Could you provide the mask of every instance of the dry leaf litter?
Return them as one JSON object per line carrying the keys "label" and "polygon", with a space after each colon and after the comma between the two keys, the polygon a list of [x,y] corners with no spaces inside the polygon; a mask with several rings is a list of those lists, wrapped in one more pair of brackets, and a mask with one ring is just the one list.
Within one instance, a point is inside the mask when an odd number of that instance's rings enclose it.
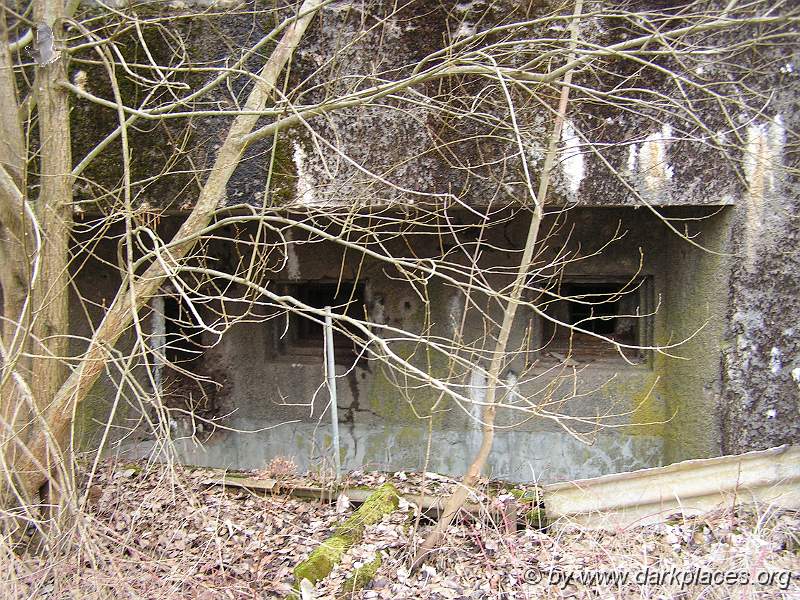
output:
{"label": "dry leaf litter", "polygon": [[[313,589],[313,598],[424,599],[631,598],[800,598],[800,516],[795,512],[751,508],[722,511],[698,517],[673,516],[667,523],[612,532],[518,529],[516,521],[502,515],[525,513],[526,507],[497,485],[486,485],[470,499],[485,508],[479,516],[465,515],[449,528],[442,548],[413,573],[408,566],[432,522],[417,513],[416,505],[401,501],[399,510],[366,529],[362,541],[350,549],[331,573]],[[287,598],[293,590],[293,568],[330,535],[337,525],[357,508],[344,491],[334,503],[300,499],[284,493],[263,496],[247,491],[210,487],[205,482],[221,473],[206,469],[169,468],[161,465],[116,465],[108,461],[88,484],[84,507],[65,534],[63,547],[39,555],[5,555],[0,598],[89,599],[93,598],[212,599]],[[374,487],[390,480],[403,494],[419,494],[424,483],[426,494],[447,494],[457,483],[438,474],[354,472],[343,483],[350,487]],[[324,485],[330,482],[313,477],[292,475],[290,465],[247,474],[251,477],[275,477],[286,487]],[[378,556],[383,560],[368,588],[347,593],[342,590],[346,579]],[[736,579],[703,582],[705,577]]]}

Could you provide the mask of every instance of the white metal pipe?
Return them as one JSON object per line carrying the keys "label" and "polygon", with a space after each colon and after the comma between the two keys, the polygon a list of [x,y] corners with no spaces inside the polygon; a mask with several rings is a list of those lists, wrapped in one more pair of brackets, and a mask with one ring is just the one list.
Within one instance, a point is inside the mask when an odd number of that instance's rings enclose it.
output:
{"label": "white metal pipe", "polygon": [[152,335],[150,341],[151,347],[153,351],[153,379],[155,386],[154,392],[159,397],[163,394],[163,378],[164,362],[163,357],[166,350],[166,328],[164,298],[160,295],[156,295],[151,299],[152,313]]}
{"label": "white metal pipe", "polygon": [[333,440],[334,462],[337,482],[339,480],[341,472],[341,468],[340,445],[338,423],[338,409],[336,387],[332,319],[330,306],[325,306],[325,326],[324,330],[325,346],[325,361],[327,377],[327,382],[330,396],[332,435]]}

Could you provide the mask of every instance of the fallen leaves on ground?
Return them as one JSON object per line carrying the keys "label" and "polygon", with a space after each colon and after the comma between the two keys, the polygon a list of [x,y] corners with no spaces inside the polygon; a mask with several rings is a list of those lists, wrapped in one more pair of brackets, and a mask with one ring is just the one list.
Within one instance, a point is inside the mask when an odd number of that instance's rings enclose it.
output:
{"label": "fallen leaves on ground", "polygon": [[[800,518],[796,512],[749,508],[684,518],[678,514],[663,524],[610,532],[557,529],[547,531],[520,529],[497,516],[517,501],[498,484],[490,484],[471,498],[487,509],[476,518],[468,514],[449,527],[444,545],[415,573],[408,567],[430,524],[413,505],[402,501],[400,509],[364,531],[363,541],[346,552],[341,563],[313,590],[316,598],[414,599],[549,598],[800,598]],[[332,503],[304,500],[281,494],[261,496],[246,491],[204,486],[214,471],[152,465],[116,465],[109,462],[89,481],[83,480],[83,508],[47,538],[52,547],[37,555],[4,553],[0,597],[61,599],[124,598],[231,600],[288,597],[294,583],[292,570],[357,507],[341,498]],[[349,487],[375,487],[389,480],[405,494],[419,494],[424,483],[426,494],[446,494],[457,482],[433,473],[352,473],[345,482]],[[368,589],[342,594],[343,582],[357,569],[381,555],[382,563]],[[318,477],[286,475],[283,482],[292,485],[325,485]]]}

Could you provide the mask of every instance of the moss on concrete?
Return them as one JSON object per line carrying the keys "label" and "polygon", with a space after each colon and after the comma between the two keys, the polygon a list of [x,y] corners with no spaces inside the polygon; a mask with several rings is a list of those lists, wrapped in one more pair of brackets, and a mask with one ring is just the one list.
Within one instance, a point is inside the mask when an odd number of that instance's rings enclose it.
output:
{"label": "moss on concrete", "polygon": [[[373,378],[368,397],[371,410],[382,417],[384,421],[393,424],[415,424],[421,418],[432,418],[434,429],[443,426],[444,410],[430,413],[435,404],[438,409],[446,409],[448,402],[439,402],[442,393],[433,387],[414,381],[412,386],[405,386],[403,381],[394,381],[390,367],[381,366]],[[448,288],[444,286],[432,286],[426,290],[426,302],[420,302],[413,314],[405,318],[409,321],[403,325],[410,331],[428,331],[434,334],[446,334],[443,330],[447,321],[446,309]],[[439,379],[447,379],[451,374],[449,361],[442,353],[431,350],[428,346],[407,342],[392,343],[391,348],[397,355],[419,369]],[[409,437],[406,441],[416,443],[422,441],[427,433],[427,427],[422,428],[415,426],[401,432]],[[402,386],[407,397],[401,399],[398,384]]]}
{"label": "moss on concrete", "polygon": [[537,489],[532,489],[512,488],[508,493],[515,497],[517,501],[523,505],[523,512],[525,524],[529,528],[542,529],[546,527],[548,523],[542,497],[541,490]]}
{"label": "moss on concrete", "polygon": [[[443,428],[445,411],[432,409],[440,397],[440,392],[429,386],[405,389],[401,391],[391,377],[388,367],[382,366],[374,372],[368,396],[370,410],[381,417],[381,421],[386,427],[379,429],[368,439],[366,456],[382,456],[391,437],[395,437],[394,442],[404,448],[415,448],[426,443],[428,434],[428,418],[433,420],[432,426],[434,430]],[[435,376],[445,377],[447,373],[444,358],[440,361],[420,357],[420,353],[415,353],[412,343],[402,348],[394,350],[412,363]],[[437,409],[444,409],[446,402],[438,405]]]}
{"label": "moss on concrete", "polygon": [[[176,209],[196,201],[198,189],[193,172],[207,166],[229,125],[229,118],[217,116],[167,120],[142,128],[132,128],[128,131],[130,146],[137,150],[130,158],[131,180],[147,182],[135,188],[136,202],[146,203],[155,208]],[[175,40],[163,34],[163,19],[170,16],[185,17],[172,19],[169,26],[186,41],[183,48],[191,60],[212,64],[230,53],[237,40],[242,43],[253,35],[252,17],[228,19],[223,30],[231,39],[219,35],[219,25],[212,15],[194,14],[194,9],[180,9],[161,3],[143,3],[128,8],[142,20],[141,35],[156,63],[164,65],[174,61]],[[287,130],[276,136],[274,147],[271,139],[257,143],[237,170],[246,181],[260,181],[262,186],[248,185],[248,202],[260,202],[269,177],[268,206],[280,206],[289,203],[295,196],[296,171],[292,157],[291,137],[298,134]],[[95,158],[83,173],[85,178],[76,188],[76,197],[85,211],[113,211],[114,197],[98,198],[117,187],[122,176],[121,145],[115,141]],[[74,101],[72,115],[72,155],[79,161],[119,125],[117,112],[78,97]],[[107,99],[113,99],[113,91],[104,67],[95,63],[97,58],[92,48],[75,54],[70,65],[70,80],[80,71],[84,72],[88,92]],[[149,62],[136,31],[132,30],[116,36],[117,47],[127,62],[132,64]],[[138,107],[143,99],[141,86],[130,76],[118,70],[116,78],[123,104]],[[209,74],[202,72],[177,72],[172,74],[171,81],[194,91],[209,81]],[[113,22],[118,19],[100,7],[84,4],[81,9],[85,16],[94,18],[96,22]],[[263,26],[268,30],[276,23],[277,16],[268,2],[257,2],[265,11]],[[213,90],[201,100],[207,104],[228,99]],[[245,66],[257,71],[259,58],[255,57]],[[262,51],[267,56],[271,48],[268,44]]]}
{"label": "moss on concrete", "polygon": [[298,590],[303,579],[308,579],[313,585],[326,577],[348,549],[362,538],[364,530],[367,526],[378,522],[386,515],[396,510],[399,504],[399,492],[391,483],[384,483],[353,514],[334,530],[334,534],[317,547],[308,558],[297,566],[294,571],[295,585]]}
{"label": "moss on concrete", "polygon": [[100,440],[103,428],[102,424],[106,422],[109,415],[109,405],[105,395],[111,391],[107,389],[97,389],[105,386],[96,386],[92,390],[77,407],[74,422],[75,442],[79,451],[95,451]]}
{"label": "moss on concrete", "polygon": [[532,489],[514,488],[508,491],[512,495],[520,502],[541,503],[541,491],[537,489]]}
{"label": "moss on concrete", "polygon": [[[198,129],[187,128],[188,120],[172,121],[167,120],[147,127],[133,127],[128,130],[130,147],[136,149],[130,157],[131,181],[148,181],[146,187],[135,186],[137,199],[148,202],[153,206],[167,206],[196,195],[193,185],[192,163],[187,157],[208,145]],[[123,174],[121,146],[117,139],[95,157],[83,173],[83,178],[76,187],[76,198],[87,211],[112,209],[115,199],[113,194],[98,201],[97,198],[118,187]],[[102,140],[118,127],[118,116],[115,110],[98,106],[77,96],[70,114],[72,131],[72,156],[79,162]],[[104,66],[82,61],[97,61],[93,48],[75,54],[70,65],[70,78],[74,79],[79,70],[85,73],[87,92],[111,100],[115,97]],[[157,64],[168,64],[175,51],[157,26],[145,24],[141,28],[141,34]],[[135,30],[119,36],[116,40],[119,51],[129,64],[149,62]],[[138,107],[142,100],[142,88],[133,78],[118,70],[116,80],[123,103],[127,106]],[[171,80],[195,88],[202,82],[203,75],[192,73],[180,73]],[[88,14],[96,14],[96,19],[112,22],[116,19],[98,8]],[[177,30],[189,31],[187,21],[176,20],[172,26]],[[146,11],[148,16],[162,16],[159,10],[146,10],[146,5],[137,6],[137,12]],[[178,148],[183,145],[186,149],[178,153]]]}
{"label": "moss on concrete", "polygon": [[[667,359],[655,361],[657,369],[662,375],[657,392],[665,399],[665,412],[672,418],[663,431],[665,443],[665,462],[669,463],[692,458],[701,458],[717,455],[721,452],[720,429],[717,417],[721,374],[721,348],[726,318],[728,287],[727,277],[721,275],[729,272],[729,257],[711,254],[690,246],[685,240],[673,236],[670,241],[669,258],[673,272],[682,274],[681,278],[671,282],[666,291],[666,322],[669,326],[659,341],[663,343],[692,338],[673,352],[685,360]],[[702,222],[703,236],[696,241],[711,249],[724,250],[730,227],[729,211],[722,212]]]}
{"label": "moss on concrete", "polygon": [[603,396],[616,413],[629,413],[627,420],[632,424],[625,428],[626,433],[630,435],[660,437],[664,435],[664,424],[665,416],[663,400],[658,391],[659,370],[655,368],[651,371],[643,371],[637,376],[632,376],[628,373],[606,384],[603,389]]}
{"label": "moss on concrete", "polygon": [[[430,416],[435,420],[434,426],[441,418],[441,413],[431,415],[431,409],[439,399],[441,392],[432,387],[414,382],[414,386],[405,387],[404,392],[408,397],[402,399],[398,387],[399,382],[395,382],[390,367],[383,366],[375,373],[369,393],[370,409],[381,416],[390,423],[411,423]],[[428,352],[423,348],[412,343],[399,343],[393,345],[393,351],[411,364],[435,377],[444,378],[448,373],[447,359],[439,353]]]}
{"label": "moss on concrete", "polygon": [[294,162],[291,141],[291,137],[296,134],[289,130],[282,132],[274,138],[274,143],[268,155],[268,171],[266,176],[269,182],[267,204],[273,207],[280,207],[291,203],[296,197],[297,168]]}
{"label": "moss on concrete", "polygon": [[633,424],[628,431],[634,435],[662,437],[668,424],[664,423],[670,417],[665,413],[663,400],[659,393],[658,380],[657,382],[658,372],[654,371],[652,375],[647,381],[644,387],[632,391],[631,397],[631,420]]}

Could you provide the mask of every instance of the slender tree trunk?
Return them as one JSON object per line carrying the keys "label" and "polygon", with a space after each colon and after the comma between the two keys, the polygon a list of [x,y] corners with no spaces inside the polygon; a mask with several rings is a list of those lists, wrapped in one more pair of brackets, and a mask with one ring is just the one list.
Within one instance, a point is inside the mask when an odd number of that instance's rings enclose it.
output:
{"label": "slender tree trunk", "polygon": [[[106,363],[108,352],[131,323],[134,314],[157,292],[167,275],[159,262],[154,262],[135,283],[132,289],[121,288],[95,333],[85,354],[80,357],[80,363],[54,395],[43,414],[32,441],[28,445],[29,452],[19,456],[15,468],[18,485],[27,493],[37,490],[48,479],[40,464],[48,454],[59,459],[68,439],[72,410],[83,400],[102,372]],[[258,119],[257,115],[243,114],[236,117],[223,144],[219,150],[214,164],[192,211],[177,232],[174,240],[185,240],[170,249],[171,259],[180,260],[188,255],[197,241],[195,234],[208,224],[224,200],[228,181],[239,162],[245,146],[242,138],[253,129]],[[261,111],[266,107],[278,78],[301,39],[313,16],[322,4],[322,0],[305,0],[300,9],[301,17],[288,28],[262,70],[243,108],[244,112]]]}
{"label": "slender tree trunk", "polygon": [[[448,499],[439,520],[422,544],[415,557],[413,566],[417,567],[423,563],[427,555],[437,547],[445,532],[469,496],[486,464],[493,445],[495,430],[494,424],[497,410],[496,398],[498,385],[506,360],[506,351],[513,324],[528,274],[536,245],[543,214],[544,203],[549,186],[550,174],[553,168],[567,107],[572,71],[568,71],[565,75],[554,125],[539,182],[538,190],[534,202],[534,208],[522,257],[504,313],[499,335],[488,371],[486,396],[482,417],[482,443],[465,475],[463,481]],[[576,0],[573,19],[571,23],[571,48],[573,52],[577,42],[578,21],[582,11],[583,0]],[[525,160],[524,154],[520,159]]]}
{"label": "slender tree trunk", "polygon": [[0,289],[2,293],[2,313],[5,317],[0,334],[8,352],[13,351],[9,346],[16,330],[14,320],[20,317],[27,291],[28,270],[24,246],[25,236],[24,224],[26,219],[23,203],[25,186],[24,177],[26,156],[23,132],[18,112],[17,91],[12,59],[8,44],[8,35],[5,12],[0,10],[0,170],[0,247]]}
{"label": "slender tree trunk", "polygon": [[[22,351],[27,340],[28,324],[27,298],[29,289],[30,265],[29,255],[34,239],[25,207],[25,181],[26,151],[21,119],[18,113],[17,90],[11,54],[9,50],[7,25],[5,12],[0,10],[0,314],[4,317],[0,327],[0,416],[1,422],[0,439],[7,440],[17,428],[21,411],[28,411],[29,390],[24,378],[30,374],[29,364],[22,357]],[[16,448],[9,448],[10,457],[13,458]]]}
{"label": "slender tree trunk", "polygon": [[[33,207],[43,235],[38,278],[30,290],[32,339],[30,346],[32,354],[30,387],[39,411],[44,412],[66,378],[65,361],[68,355],[69,311],[69,246],[72,227],[72,190],[69,103],[68,92],[59,85],[59,81],[66,78],[66,56],[54,63],[37,69],[35,96],[38,115],[38,126],[40,145],[40,191]],[[60,40],[63,27],[64,0],[44,0],[35,5],[34,15],[37,23],[45,22],[51,26],[56,40]]]}

